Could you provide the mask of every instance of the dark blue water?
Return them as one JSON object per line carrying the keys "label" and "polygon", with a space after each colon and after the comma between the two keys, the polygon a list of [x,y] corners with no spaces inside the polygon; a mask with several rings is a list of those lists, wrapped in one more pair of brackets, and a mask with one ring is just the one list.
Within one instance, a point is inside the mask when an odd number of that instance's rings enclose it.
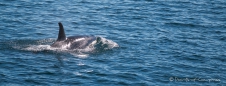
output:
{"label": "dark blue water", "polygon": [[[0,85],[54,85],[81,85],[85,86],[94,85],[132,85],[136,86],[165,85],[226,85],[226,76],[225,74],[226,68],[226,1],[224,0],[135,0],[101,0],[97,1],[89,0],[69,0],[65,1],[61,0],[45,0],[41,1],[33,0],[4,0],[0,2],[0,80]],[[115,42],[121,47],[104,50],[98,52],[85,54],[84,58],[82,55],[65,52],[60,52],[52,50],[41,49],[33,46],[48,46],[56,40],[58,32],[58,22],[63,22],[67,36],[78,35],[97,35]]]}

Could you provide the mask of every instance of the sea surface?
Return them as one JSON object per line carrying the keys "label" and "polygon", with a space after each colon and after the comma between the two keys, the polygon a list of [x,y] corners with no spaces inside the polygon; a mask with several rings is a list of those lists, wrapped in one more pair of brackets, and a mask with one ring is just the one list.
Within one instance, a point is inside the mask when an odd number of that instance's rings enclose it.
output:
{"label": "sea surface", "polygon": [[[185,86],[191,86],[206,85],[215,86],[226,85],[226,1],[224,0],[1,0],[0,5],[0,86],[32,86],[36,85],[45,86],[106,86],[108,85],[113,86],[117,85],[128,86],[174,86],[178,85]],[[62,22],[67,36],[82,35],[92,35],[99,36],[117,44],[120,46],[106,49],[102,49],[95,52],[82,54],[78,53],[64,52],[52,49],[48,46],[52,44],[56,39],[58,35],[58,22]]]}

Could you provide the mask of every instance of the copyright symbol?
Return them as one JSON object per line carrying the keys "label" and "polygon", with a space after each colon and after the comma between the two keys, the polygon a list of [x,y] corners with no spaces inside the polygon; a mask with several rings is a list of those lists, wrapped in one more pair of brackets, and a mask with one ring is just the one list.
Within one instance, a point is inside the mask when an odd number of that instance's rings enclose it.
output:
{"label": "copyright symbol", "polygon": [[172,77],[169,78],[170,81],[174,81],[174,78]]}

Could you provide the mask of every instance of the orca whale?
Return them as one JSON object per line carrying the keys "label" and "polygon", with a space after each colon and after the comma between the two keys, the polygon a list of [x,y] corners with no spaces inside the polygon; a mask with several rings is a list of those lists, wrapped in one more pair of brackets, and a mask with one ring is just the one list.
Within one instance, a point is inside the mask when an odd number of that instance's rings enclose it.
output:
{"label": "orca whale", "polygon": [[77,49],[83,49],[90,45],[91,44],[95,41],[96,41],[97,37],[93,36],[84,36],[86,35],[82,36],[84,35],[78,36],[74,36],[66,37],[65,33],[64,28],[61,22],[57,23],[59,24],[59,31],[57,40],[51,45],[49,46],[56,48],[65,48],[70,50]]}

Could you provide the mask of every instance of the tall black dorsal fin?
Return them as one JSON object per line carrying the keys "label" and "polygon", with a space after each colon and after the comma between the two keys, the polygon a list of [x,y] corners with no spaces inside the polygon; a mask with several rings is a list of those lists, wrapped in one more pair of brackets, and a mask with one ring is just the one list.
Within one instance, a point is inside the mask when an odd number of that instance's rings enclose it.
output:
{"label": "tall black dorsal fin", "polygon": [[57,23],[59,24],[59,32],[58,36],[57,41],[61,41],[66,40],[66,37],[63,26],[61,22]]}

